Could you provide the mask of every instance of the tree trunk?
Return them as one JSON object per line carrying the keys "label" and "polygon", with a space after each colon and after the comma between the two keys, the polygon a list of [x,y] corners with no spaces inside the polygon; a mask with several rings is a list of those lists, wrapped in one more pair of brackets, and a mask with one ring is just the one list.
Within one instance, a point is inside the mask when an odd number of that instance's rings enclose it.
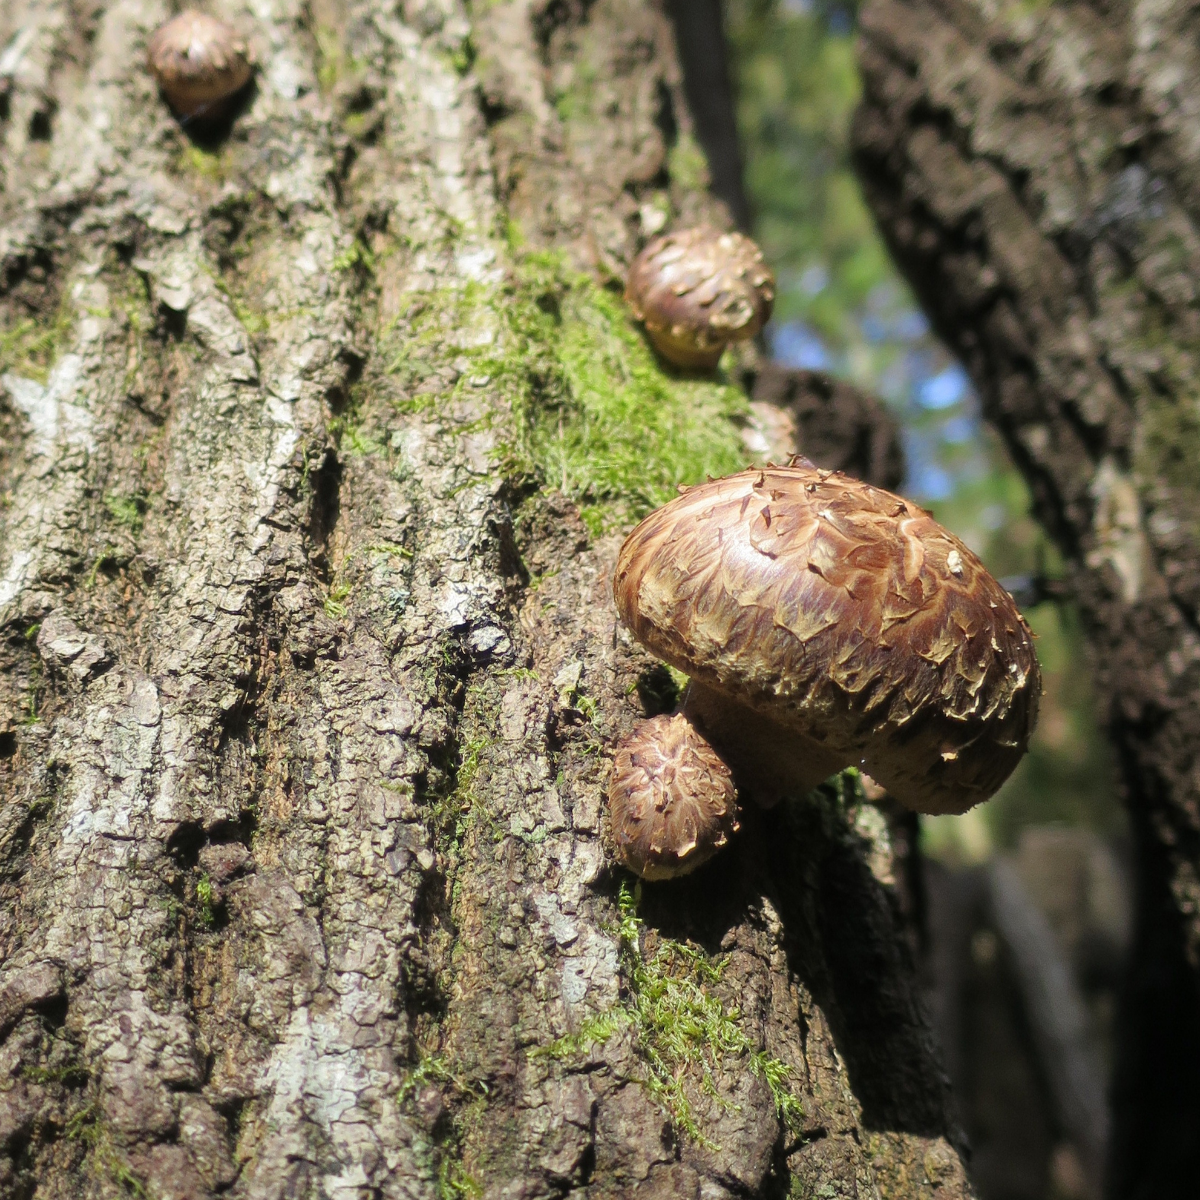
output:
{"label": "tree trunk", "polygon": [[0,15],[3,503],[0,507],[0,790],[0,1193],[16,1197],[487,1197],[968,1196],[891,889],[886,829],[876,809],[831,791],[746,820],[737,846],[690,880],[638,890],[605,853],[603,800],[609,745],[642,714],[670,704],[675,684],[616,628],[608,576],[623,529],[680,478],[742,462],[756,415],[731,386],[665,372],[606,286],[655,226],[721,214],[707,197],[664,13],[636,0],[370,3],[270,0],[227,11],[257,47],[257,86],[228,130],[180,130],[143,70],[145,37],[168,13],[151,0],[12,0]]}
{"label": "tree trunk", "polygon": [[861,14],[865,95],[854,133],[862,180],[886,237],[942,336],[964,359],[980,391],[986,416],[999,428],[1033,492],[1036,513],[1059,545],[1094,648],[1098,685],[1123,773],[1139,879],[1137,938],[1126,996],[1116,1080],[1110,1190],[1114,1196],[1192,1197],[1200,1167],[1200,520],[1200,413],[1195,382],[1200,364],[1196,279],[1200,274],[1200,145],[1196,135],[1200,77],[1192,9],[1178,3],[1058,4],[1043,11],[951,0],[868,0]]}

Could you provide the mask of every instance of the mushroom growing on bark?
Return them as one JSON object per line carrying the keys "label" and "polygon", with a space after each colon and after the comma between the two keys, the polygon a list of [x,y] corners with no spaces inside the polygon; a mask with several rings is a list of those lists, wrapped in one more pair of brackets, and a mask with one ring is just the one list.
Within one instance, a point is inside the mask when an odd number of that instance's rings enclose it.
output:
{"label": "mushroom growing on bark", "polygon": [[737,797],[730,769],[684,714],[660,715],[643,722],[619,744],[614,757],[611,793],[626,799],[612,811],[612,836],[622,860],[641,877],[652,880],[683,875],[711,858],[739,828]]}
{"label": "mushroom growing on bark", "polygon": [[[1026,751],[1039,708],[1040,673],[1029,630],[1011,598],[970,550],[922,509],[886,491],[797,459],[791,466],[754,469],[687,489],[636,527],[622,546],[613,586],[620,617],[640,643],[691,678],[679,713],[730,767],[740,793],[767,808],[786,794],[803,793],[846,766],[860,767],[907,807],[925,813],[960,813],[995,793]],[[615,831],[632,799],[621,774],[615,772],[609,796]]]}
{"label": "mushroom growing on bark", "polygon": [[250,56],[245,43],[228,23],[207,14],[191,10],[186,10],[157,28],[147,44],[147,61],[164,97],[176,115],[183,119],[216,119],[225,114],[229,100],[246,85],[252,73]]}
{"label": "mushroom growing on bark", "polygon": [[638,320],[642,321],[651,340],[662,356],[680,367],[714,369],[728,343],[753,338],[769,319],[774,301],[775,280],[758,246],[743,234],[702,226],[657,237],[642,250],[630,268],[625,296]]}

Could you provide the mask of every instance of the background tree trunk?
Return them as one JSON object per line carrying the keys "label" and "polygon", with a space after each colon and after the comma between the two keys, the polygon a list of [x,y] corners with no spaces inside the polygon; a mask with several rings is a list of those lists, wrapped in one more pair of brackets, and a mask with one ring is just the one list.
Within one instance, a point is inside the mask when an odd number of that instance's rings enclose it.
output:
{"label": "background tree trunk", "polygon": [[[661,221],[712,216],[664,13],[636,0],[358,3],[270,0],[224,10],[252,37],[261,60],[256,89],[225,139],[193,140],[168,117],[141,65],[146,35],[168,12],[152,0],[12,0],[0,14],[0,325],[3,354],[0,671],[0,1193],[16,1197],[486,1197],[967,1196],[892,891],[886,826],[876,809],[832,793],[747,819],[739,845],[692,880],[633,893],[604,852],[602,802],[608,745],[645,711],[670,705],[674,684],[616,628],[607,579],[624,524],[647,504],[647,482],[675,471],[650,433],[625,475],[582,497],[611,515],[585,526],[550,464],[590,400],[579,380],[623,379],[621,395],[656,396],[695,435],[737,447],[755,415],[729,387],[665,374],[603,286]],[[831,422],[813,416],[843,395],[774,381],[770,387],[839,454]],[[857,399],[850,434],[891,470]]]}
{"label": "background tree trunk", "polygon": [[1113,1094],[1115,1123],[1110,1186],[1114,1196],[1191,1197],[1200,1168],[1200,415],[1196,387],[1200,350],[1196,281],[1200,274],[1200,143],[1195,134],[1200,85],[1193,9],[1176,3],[1057,4],[1045,11],[947,0],[868,0],[860,16],[866,93],[855,128],[856,153],[866,192],[893,251],[944,339],[962,356],[981,393],[985,414],[1000,430],[1033,492],[1036,513],[1060,547],[1095,653],[1099,690],[1122,769],[1138,873],[1138,918]]}

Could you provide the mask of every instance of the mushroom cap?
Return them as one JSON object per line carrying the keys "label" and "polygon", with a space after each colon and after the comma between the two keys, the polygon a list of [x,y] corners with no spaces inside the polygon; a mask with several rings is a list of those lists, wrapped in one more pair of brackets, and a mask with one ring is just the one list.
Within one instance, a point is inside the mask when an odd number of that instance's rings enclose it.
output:
{"label": "mushroom cap", "polygon": [[758,246],[743,234],[702,226],[663,235],[650,242],[633,261],[627,280],[626,299],[663,356],[680,366],[714,368],[728,342],[753,338],[768,320],[774,301],[775,280]]}
{"label": "mushroom cap", "polygon": [[147,63],[172,109],[181,117],[196,116],[240,90],[249,80],[252,68],[246,45],[233,27],[218,18],[193,10],[186,10],[157,28],[147,44]]}
{"label": "mushroom cap", "polygon": [[970,550],[917,505],[844,475],[800,464],[749,470],[687,489],[636,527],[622,546],[613,586],[617,608],[635,637],[657,656],[723,695],[775,721],[849,765],[860,766],[905,805],[924,812],[960,812],[995,793],[1025,752],[1036,719],[1041,687],[1031,633],[1011,598]]}
{"label": "mushroom cap", "polygon": [[712,857],[739,828],[737,796],[729,768],[686,716],[678,714],[657,716],[641,723],[616,746],[609,788],[609,802],[613,841],[621,861],[642,878],[656,880],[685,875]]}

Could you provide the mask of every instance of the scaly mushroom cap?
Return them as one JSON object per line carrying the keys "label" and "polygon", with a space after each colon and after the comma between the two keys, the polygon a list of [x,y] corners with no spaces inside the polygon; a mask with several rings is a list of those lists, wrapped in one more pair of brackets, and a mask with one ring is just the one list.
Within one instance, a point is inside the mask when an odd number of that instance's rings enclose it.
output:
{"label": "scaly mushroom cap", "polygon": [[786,727],[822,753],[863,768],[907,807],[926,812],[960,812],[995,793],[1023,755],[1035,724],[1040,693],[1040,673],[1029,630],[1012,600],[967,547],[919,508],[882,489],[807,465],[750,470],[691,488],[644,520],[625,540],[613,587],[620,616],[643,646],[706,686]]}
{"label": "scaly mushroom cap", "polygon": [[687,718],[678,714],[657,716],[641,723],[617,745],[608,793],[613,838],[619,858],[634,872],[650,881],[685,875],[713,856],[739,828],[737,798],[729,768]]}
{"label": "scaly mushroom cap", "polygon": [[186,10],[159,27],[151,37],[147,47],[148,64],[171,108],[182,118],[212,113],[215,106],[241,89],[251,77],[251,66],[247,48],[231,25],[212,16],[192,10]]}
{"label": "scaly mushroom cap", "polygon": [[706,225],[661,236],[648,244],[631,264],[625,297],[661,354],[681,367],[715,368],[727,343],[754,337],[768,320],[773,306],[775,281],[756,243],[739,233],[724,233]]}

